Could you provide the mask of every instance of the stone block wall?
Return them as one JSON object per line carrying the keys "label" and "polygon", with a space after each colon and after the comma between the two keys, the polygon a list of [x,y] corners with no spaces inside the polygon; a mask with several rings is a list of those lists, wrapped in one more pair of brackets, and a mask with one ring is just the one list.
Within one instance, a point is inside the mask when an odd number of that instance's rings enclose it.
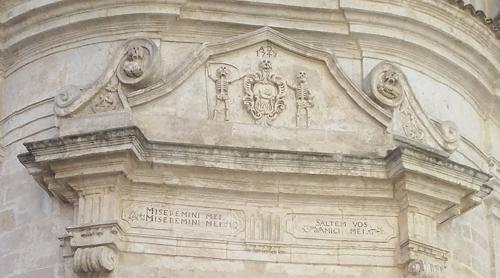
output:
{"label": "stone block wall", "polygon": [[[152,11],[139,15],[147,18],[143,26],[132,26],[132,31],[120,21],[121,15],[115,21],[105,17],[95,21],[103,20],[110,31],[105,34],[87,34],[85,38],[59,42],[58,32],[83,34],[89,26],[95,27],[91,20],[80,25],[68,24],[42,34],[44,40],[52,41],[47,49],[27,55],[31,47],[41,47],[35,37],[20,42],[21,47],[14,44],[9,46],[8,53],[2,47],[10,42],[0,30],[0,56],[6,55],[15,60],[17,56],[27,54],[26,65],[4,66],[5,57],[0,60],[0,277],[10,278],[33,277],[71,277],[71,266],[65,264],[59,238],[66,228],[75,224],[75,209],[55,198],[42,189],[19,161],[17,155],[26,152],[23,142],[59,137],[58,121],[54,113],[54,100],[62,88],[73,85],[83,89],[96,81],[105,70],[116,49],[129,37],[141,36],[154,38],[163,46],[161,55],[172,56],[164,70],[173,70],[192,54],[197,46],[220,35],[226,37],[242,34],[266,24],[266,20],[255,25],[237,25],[218,19],[214,22],[196,21],[194,25],[189,20],[173,19],[171,14],[177,12],[168,10],[163,18],[153,12],[159,8],[148,1],[143,1]],[[396,57],[392,61],[399,64],[406,74],[424,110],[435,120],[455,120],[466,139],[452,157],[454,161],[488,172],[488,157],[500,162],[500,149],[496,143],[500,140],[500,125],[487,114],[477,112],[483,108],[475,102],[463,87],[427,72],[424,66],[418,66],[413,62]],[[500,223],[498,210],[493,200],[491,204],[483,204],[438,227],[440,241],[450,252],[445,277],[462,278],[478,277],[485,278],[500,277]],[[325,41],[347,40],[358,48],[349,53],[339,53],[344,70],[357,85],[362,86],[362,80],[377,63],[391,58],[391,49],[363,48],[365,44],[378,45],[387,34],[381,35],[380,42],[372,40],[376,35],[364,35],[362,30],[354,28],[352,33],[325,32],[328,38],[324,39],[309,30],[300,30],[300,27],[280,25],[285,33],[334,52],[341,47],[329,45]],[[500,62],[500,49],[485,38],[495,37],[488,31],[471,23],[468,27],[477,31],[480,43],[465,48],[478,48],[498,59],[491,64]],[[40,1],[19,1],[19,7],[12,1],[6,1],[10,13],[22,13],[23,9],[43,18],[43,11],[56,8],[57,4],[44,6]],[[236,268],[248,269],[248,273],[262,276],[283,269],[281,264],[237,263]],[[492,0],[474,3],[492,14],[500,9],[498,1]],[[307,275],[309,271],[288,264],[284,277]],[[1,13],[0,26],[23,24],[23,19],[9,20],[9,13]],[[334,270],[348,278],[362,273],[368,277],[374,273],[346,269]],[[411,42],[418,53],[436,53],[437,49],[425,50],[429,43]],[[357,11],[345,8],[353,13],[352,22],[342,23],[354,27],[362,25],[362,19],[356,19]],[[387,2],[387,9],[401,9],[410,15],[413,11],[403,3],[401,7]],[[158,266],[166,262],[151,264],[152,272],[160,278],[163,274]],[[500,89],[489,83],[483,86],[498,96]],[[214,274],[229,263],[221,262],[219,266],[210,265]],[[488,66],[493,79],[499,76],[498,68]],[[334,271],[326,267],[317,273],[318,278]],[[209,264],[202,259],[193,259],[197,265]],[[177,21],[181,22],[175,29],[164,30]],[[371,1],[357,1],[369,9]],[[399,38],[395,44],[401,43],[399,51],[407,44]],[[96,15],[89,5],[83,11]],[[130,269],[139,278],[141,269]],[[172,263],[191,259],[176,257]],[[474,68],[463,70],[477,76]],[[488,59],[474,52],[478,60]],[[188,270],[184,270],[186,277],[194,277]],[[338,4],[348,6],[344,1],[333,1]],[[373,14],[363,18],[375,18],[380,15]],[[132,257],[126,259],[135,261],[144,259]],[[391,29],[395,36],[402,32]],[[455,39],[449,40],[461,44]]]}

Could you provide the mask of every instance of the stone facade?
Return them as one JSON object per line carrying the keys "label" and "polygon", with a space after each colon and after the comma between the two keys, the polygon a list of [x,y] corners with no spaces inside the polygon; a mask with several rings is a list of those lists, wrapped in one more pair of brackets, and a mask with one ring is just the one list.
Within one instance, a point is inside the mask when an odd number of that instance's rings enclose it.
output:
{"label": "stone facade", "polygon": [[282,0],[63,1],[7,0],[0,3],[0,277],[322,277],[489,278],[500,277],[500,33],[496,20],[499,7],[495,1],[353,0],[322,1]]}

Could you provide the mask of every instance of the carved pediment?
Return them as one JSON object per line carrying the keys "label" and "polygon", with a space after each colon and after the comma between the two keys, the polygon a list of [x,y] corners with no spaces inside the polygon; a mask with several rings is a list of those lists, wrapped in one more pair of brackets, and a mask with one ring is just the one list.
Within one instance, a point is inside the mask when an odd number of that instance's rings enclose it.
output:
{"label": "carved pediment", "polygon": [[[385,145],[387,141],[384,132],[391,120],[391,115],[354,84],[341,69],[333,54],[297,41],[270,28],[266,27],[256,31],[219,42],[204,44],[180,65],[165,67],[173,70],[163,69],[162,65],[169,65],[169,57],[161,57],[158,50],[161,43],[145,39],[131,39],[118,49],[115,57],[102,77],[87,89],[67,88],[56,97],[55,113],[59,118],[62,135],[123,126],[136,125],[159,141],[183,141],[191,143],[207,143],[183,138],[175,138],[158,132],[187,127],[197,130],[208,129],[212,130],[225,129],[221,124],[236,124],[231,126],[247,134],[254,134],[263,130],[257,127],[285,128],[279,140],[298,141],[295,129],[325,130],[320,135],[322,142],[311,142],[311,145],[323,145],[336,136],[343,136],[342,141],[346,142],[354,140],[358,131],[362,131],[368,135],[360,139],[365,146]],[[148,132],[148,126],[153,120],[164,125],[161,129],[155,128]],[[319,138],[313,131],[304,131],[304,137]],[[213,140],[219,142],[231,137],[227,134]],[[75,118],[85,118],[85,124],[74,122]],[[256,143],[253,147],[273,147]],[[121,120],[113,120],[114,114],[121,116]],[[76,132],[68,131],[76,126],[80,127]],[[208,138],[212,136],[204,134],[198,137]],[[84,130],[85,125],[96,129]],[[63,124],[70,118],[71,124]],[[94,123],[89,125],[89,116]],[[237,145],[228,141],[227,145]],[[237,138],[232,141],[243,141]]]}
{"label": "carved pediment", "polygon": [[[60,117],[62,135],[73,133],[64,127],[79,127],[76,133],[133,125],[138,126],[155,140],[194,143],[206,143],[217,142],[224,145],[272,148],[286,145],[288,149],[297,150],[348,152],[352,151],[381,153],[391,148],[386,131],[397,141],[409,141],[450,153],[457,148],[460,137],[454,124],[450,122],[434,122],[428,118],[418,102],[404,74],[398,67],[384,62],[377,66],[367,78],[369,92],[365,93],[352,82],[342,70],[333,54],[297,41],[270,28],[266,27],[256,31],[219,42],[204,44],[180,65],[170,66],[171,70],[163,70],[162,64],[169,64],[169,57],[160,57],[159,43],[146,39],[132,39],[120,47],[108,68],[98,81],[87,89],[68,88],[56,97],[55,113]],[[85,122],[74,122],[64,125],[64,120],[84,117]]]}

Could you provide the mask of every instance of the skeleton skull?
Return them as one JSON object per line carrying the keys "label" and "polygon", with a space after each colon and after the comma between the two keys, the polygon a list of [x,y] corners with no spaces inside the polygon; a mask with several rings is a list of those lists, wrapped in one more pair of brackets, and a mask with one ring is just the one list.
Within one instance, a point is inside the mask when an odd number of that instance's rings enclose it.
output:
{"label": "skeleton skull", "polygon": [[260,64],[260,66],[261,70],[266,71],[268,71],[272,69],[272,65],[271,61],[266,59],[267,60],[263,60]]}
{"label": "skeleton skull", "polygon": [[307,73],[303,71],[299,71],[301,72],[298,72],[296,78],[297,78],[297,82],[302,83],[306,83],[307,81]]}
{"label": "skeleton skull", "polygon": [[226,66],[223,66],[219,67],[216,71],[217,78],[218,77],[227,77],[229,76],[229,72]]}

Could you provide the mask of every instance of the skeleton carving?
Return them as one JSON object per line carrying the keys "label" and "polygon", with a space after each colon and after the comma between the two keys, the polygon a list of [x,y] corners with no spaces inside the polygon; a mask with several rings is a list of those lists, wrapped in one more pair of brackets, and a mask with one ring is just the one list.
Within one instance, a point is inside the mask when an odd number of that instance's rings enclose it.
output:
{"label": "skeleton carving", "polygon": [[296,102],[297,107],[296,118],[296,123],[297,127],[305,127],[305,128],[309,127],[310,114],[309,112],[310,108],[315,107],[313,102],[314,98],[311,93],[308,83],[307,78],[307,73],[301,70],[296,76],[296,81],[297,81],[296,85],[292,85],[288,84],[295,92]]}
{"label": "skeleton carving", "polygon": [[216,75],[215,77],[209,74],[209,78],[215,82],[216,96],[216,101],[212,119],[216,121],[219,117],[218,115],[222,113],[224,114],[224,121],[229,121],[230,114],[229,103],[229,85],[236,80],[229,80],[230,73],[227,67],[223,65],[219,67],[216,71]]}

